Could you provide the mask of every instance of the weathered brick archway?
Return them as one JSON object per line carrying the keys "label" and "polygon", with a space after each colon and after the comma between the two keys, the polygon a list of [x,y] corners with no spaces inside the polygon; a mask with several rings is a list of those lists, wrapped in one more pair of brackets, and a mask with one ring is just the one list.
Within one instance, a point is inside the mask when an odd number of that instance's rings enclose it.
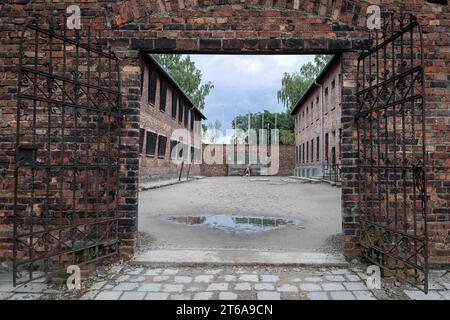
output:
{"label": "weathered brick archway", "polygon": [[[343,67],[342,115],[343,133],[343,167],[342,210],[346,254],[355,256],[358,252],[357,239],[358,228],[357,217],[354,209],[358,198],[355,180],[355,148],[353,118],[356,107],[354,93],[357,52],[368,46],[365,24],[366,6],[379,1],[338,0],[334,1],[264,0],[129,0],[120,1],[80,3],[83,26],[91,25],[93,30],[101,36],[104,46],[110,47],[121,60],[124,124],[122,132],[122,141],[120,227],[122,242],[121,253],[125,259],[133,254],[137,232],[138,160],[140,73],[140,51],[157,52],[272,53],[342,53]],[[448,7],[429,4],[422,0],[411,0],[405,9],[416,14],[425,32],[426,92],[430,119],[427,123],[430,167],[434,170],[429,174],[430,196],[430,261],[436,263],[450,263],[449,215],[450,139],[448,84],[448,49],[449,45],[448,26],[450,15]],[[29,2],[11,0],[1,5],[1,24],[6,27],[0,31],[2,36],[0,66],[3,75],[0,96],[2,127],[0,158],[1,169],[0,250],[0,257],[10,257],[12,252],[11,229],[12,213],[12,186],[14,150],[14,125],[17,55],[20,28],[36,12],[46,16],[54,9],[57,15],[64,13],[68,3],[41,1]],[[397,12],[403,2],[392,0],[384,9]]]}

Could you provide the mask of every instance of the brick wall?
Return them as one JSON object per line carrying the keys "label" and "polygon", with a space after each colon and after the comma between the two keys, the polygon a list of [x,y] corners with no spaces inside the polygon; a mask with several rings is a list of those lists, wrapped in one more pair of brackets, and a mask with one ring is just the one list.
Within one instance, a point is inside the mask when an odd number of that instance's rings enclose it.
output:
{"label": "brick wall", "polygon": [[[355,163],[354,118],[356,104],[354,95],[357,51],[366,48],[369,44],[367,31],[365,27],[366,9],[369,4],[380,4],[380,1],[341,0],[332,2],[316,1],[290,1],[230,0],[217,2],[212,0],[195,1],[187,0],[153,1],[141,0],[80,2],[83,26],[92,26],[94,34],[101,37],[100,43],[104,48],[110,47],[121,60],[124,124],[122,132],[122,149],[120,199],[120,211],[122,218],[119,225],[122,239],[121,254],[126,259],[133,253],[137,234],[137,208],[139,154],[140,88],[140,56],[138,50],[153,52],[192,52],[237,53],[256,52],[275,53],[342,53],[342,160],[343,170],[342,207],[345,254],[358,255],[358,213],[355,209],[358,200]],[[419,0],[403,1],[383,1],[383,9],[399,13],[400,8],[417,15],[424,33],[427,113],[427,133],[430,171],[428,175],[430,200],[429,205],[429,252],[433,263],[450,263],[450,196],[450,162],[450,135],[449,72],[448,60],[450,43],[449,39],[450,7]],[[0,255],[6,257],[11,252],[14,152],[15,115],[18,55],[21,31],[30,16],[39,13],[47,17],[54,9],[59,16],[66,10],[67,2],[8,0],[0,4],[0,104],[1,110],[0,163],[1,167],[0,186]]]}
{"label": "brick wall", "polygon": [[[209,155],[215,160],[208,163],[207,164],[204,158],[201,167],[201,174],[205,176],[227,176],[230,172],[230,164],[240,163],[237,159],[241,159],[247,164],[249,163],[249,159],[256,159],[250,164],[259,167],[259,164],[252,163],[259,160],[258,153],[266,149],[261,149],[254,145],[242,145],[236,146],[236,145],[214,144],[203,144],[204,157]],[[275,162],[279,169],[272,175],[285,176],[293,175],[295,164],[295,146],[291,145],[278,145],[278,153],[279,161]],[[270,145],[267,149],[268,157],[272,157]],[[248,153],[252,154],[250,157]]]}

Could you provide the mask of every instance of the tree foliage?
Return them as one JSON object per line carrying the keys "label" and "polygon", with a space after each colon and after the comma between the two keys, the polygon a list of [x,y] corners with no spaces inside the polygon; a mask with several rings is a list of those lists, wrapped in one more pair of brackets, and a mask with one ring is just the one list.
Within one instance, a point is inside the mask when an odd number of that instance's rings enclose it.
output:
{"label": "tree foliage", "polygon": [[178,54],[153,54],[153,56],[167,71],[183,90],[186,95],[190,98],[194,105],[197,109],[203,110],[205,106],[205,100],[214,86],[210,81],[202,84],[202,72],[196,67],[195,62],[192,61],[189,55],[186,56]]}
{"label": "tree foliage", "polygon": [[282,103],[288,113],[292,110],[296,103],[304,94],[331,58],[333,56],[325,55],[316,55],[313,62],[303,64],[298,72],[288,73],[284,73],[281,89],[277,93],[278,101]]}
{"label": "tree foliage", "polygon": [[[263,112],[253,113],[236,116],[232,123],[232,129],[240,129],[246,133],[249,127],[249,115],[250,117],[250,129],[257,131],[258,144],[260,142],[259,131],[261,129],[265,129],[269,130],[275,129],[279,129],[279,140],[280,144],[294,144],[295,140],[294,133],[294,121],[290,114],[284,112],[274,113],[264,110]],[[241,137],[234,137],[235,140],[242,140]],[[271,143],[270,133],[267,142]],[[266,142],[265,138],[264,142]]]}
{"label": "tree foliage", "polygon": [[209,122],[208,125],[203,127],[203,140],[207,141],[208,143],[213,144],[217,143],[218,139],[221,135],[221,131],[222,125],[220,121],[219,120],[215,120],[215,122]]}

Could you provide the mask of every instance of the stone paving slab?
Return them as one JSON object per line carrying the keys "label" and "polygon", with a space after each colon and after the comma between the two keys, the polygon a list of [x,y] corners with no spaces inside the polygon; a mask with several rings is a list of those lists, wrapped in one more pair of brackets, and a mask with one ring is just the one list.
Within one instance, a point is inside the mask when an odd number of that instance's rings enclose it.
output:
{"label": "stone paving slab", "polygon": [[[83,290],[79,292],[66,292],[63,287],[51,286],[38,282],[15,288],[0,292],[0,300],[72,299],[89,300],[209,300],[304,300],[362,300],[391,299],[440,300],[450,300],[450,291],[442,284],[449,283],[448,274],[431,274],[431,282],[441,284],[426,295],[420,291],[407,287],[397,287],[383,281],[383,288],[378,290],[370,290],[360,275],[362,268],[318,267],[232,266],[225,266],[218,268],[190,267],[137,267],[133,265],[125,265],[124,267],[111,270],[102,278],[83,282]],[[0,282],[3,288],[8,288],[6,279]]]}

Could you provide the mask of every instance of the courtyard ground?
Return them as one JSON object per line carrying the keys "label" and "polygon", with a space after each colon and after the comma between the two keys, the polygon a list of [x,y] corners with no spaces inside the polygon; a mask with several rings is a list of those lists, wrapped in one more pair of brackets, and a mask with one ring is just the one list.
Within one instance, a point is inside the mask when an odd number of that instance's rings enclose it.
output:
{"label": "courtyard ground", "polygon": [[[304,251],[308,252],[319,251],[325,252],[336,249],[339,245],[339,240],[337,235],[341,233],[341,213],[340,202],[341,190],[327,185],[305,184],[300,181],[286,177],[212,177],[181,184],[139,192],[139,232],[148,235],[153,249],[186,248],[236,248],[274,250]],[[270,231],[254,233],[237,233],[200,226],[191,226],[169,221],[170,216],[198,216],[200,215],[229,215],[299,219],[304,223],[300,226],[293,225]]]}
{"label": "courtyard ground", "polygon": [[[226,250],[237,251],[245,255],[244,260],[250,260],[258,252],[271,251],[270,256],[276,255],[288,251],[287,257],[318,255],[334,256],[339,254],[339,236],[341,225],[339,202],[340,190],[326,185],[303,184],[297,180],[282,177],[261,178],[224,177],[220,178],[208,178],[140,192],[139,239],[139,253],[133,261],[98,267],[89,279],[82,281],[82,290],[68,291],[64,284],[53,284],[38,280],[16,287],[12,287],[12,273],[0,273],[0,299],[19,300],[77,299],[88,300],[209,300],[213,299],[238,300],[401,300],[450,300],[450,271],[432,270],[430,274],[430,292],[426,295],[414,288],[403,284],[382,281],[382,289],[369,289],[366,284],[366,266],[354,261],[337,266],[266,265],[259,263],[252,265],[223,265],[219,263],[188,266],[176,261],[170,264],[141,263],[138,258],[151,252],[172,251],[181,257],[180,252],[210,251],[214,250],[222,255]],[[270,231],[246,234],[238,234],[212,228],[188,226],[167,220],[170,216],[189,215],[212,215],[216,214],[243,215],[280,218],[299,219],[304,222],[301,228],[294,225]]]}

